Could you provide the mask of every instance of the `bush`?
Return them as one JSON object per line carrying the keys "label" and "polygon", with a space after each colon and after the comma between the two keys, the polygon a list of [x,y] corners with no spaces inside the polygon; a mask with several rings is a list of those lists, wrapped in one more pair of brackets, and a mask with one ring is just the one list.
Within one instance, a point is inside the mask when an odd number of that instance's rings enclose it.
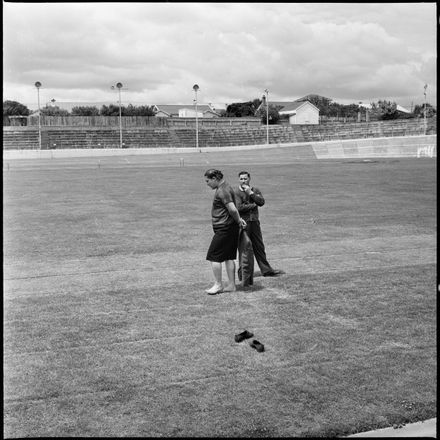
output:
{"label": "bush", "polygon": [[27,116],[30,114],[30,110],[24,105],[16,101],[7,100],[3,102],[3,116]]}

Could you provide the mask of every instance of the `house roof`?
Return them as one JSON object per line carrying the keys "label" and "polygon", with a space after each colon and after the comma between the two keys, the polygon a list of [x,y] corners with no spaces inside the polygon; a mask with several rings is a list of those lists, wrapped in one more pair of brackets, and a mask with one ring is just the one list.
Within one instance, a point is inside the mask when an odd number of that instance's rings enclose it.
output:
{"label": "house roof", "polygon": [[409,114],[410,113],[412,112],[408,110],[402,106],[398,104],[397,103],[396,110],[398,111]]}
{"label": "house roof", "polygon": [[319,111],[319,109],[309,101],[303,101],[299,102],[295,101],[295,102],[290,103],[281,109],[279,113],[282,114],[294,113],[301,107],[308,104],[315,108],[315,109]]}
{"label": "house roof", "polygon": [[[301,102],[300,100],[291,101],[285,102],[287,101],[269,101],[269,106],[271,106],[275,107],[279,110],[280,114],[284,113],[285,114],[288,112],[293,112],[297,109],[304,105],[307,102],[318,110],[319,110],[316,106],[309,101],[305,99],[301,98]],[[258,108],[257,110],[259,110],[263,104],[262,102]]]}
{"label": "house roof", "polygon": [[[292,103],[292,101],[287,101],[289,102],[283,101],[270,101],[269,99],[269,106],[275,107],[280,110],[281,110],[286,106]],[[262,107],[264,103],[262,102],[257,109],[257,111]]]}
{"label": "house roof", "polygon": [[[274,101],[269,101],[269,106],[273,106],[277,108],[280,114],[292,114],[296,113],[297,109],[303,106],[307,103],[313,107],[319,112],[319,109],[309,101],[293,101],[288,102]],[[261,108],[260,107],[264,104],[261,104],[258,108],[257,110]]]}
{"label": "house roof", "polygon": [[288,105],[292,103],[292,101],[270,101],[269,99],[269,105],[276,107],[280,107],[283,108]]}
{"label": "house roof", "polygon": [[[183,104],[179,105],[171,104],[156,104],[153,106],[156,112],[160,111],[165,113],[169,115],[179,115],[179,110],[185,109],[189,109],[194,110],[196,105],[192,104]],[[217,114],[209,105],[205,104],[197,104],[197,111],[205,113],[209,112]]]}

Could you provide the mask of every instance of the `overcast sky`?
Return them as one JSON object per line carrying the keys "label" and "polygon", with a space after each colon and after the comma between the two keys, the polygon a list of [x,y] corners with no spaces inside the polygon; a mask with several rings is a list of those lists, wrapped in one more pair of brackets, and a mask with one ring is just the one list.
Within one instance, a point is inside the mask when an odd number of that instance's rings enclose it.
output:
{"label": "overcast sky", "polygon": [[269,89],[269,100],[288,101],[310,94],[319,94],[340,103],[367,102],[388,99],[410,108],[411,104],[423,104],[424,85],[428,84],[427,101],[436,106],[436,3],[202,3],[13,3],[3,2],[4,99],[19,101],[34,109],[37,104],[36,80],[41,82],[40,101],[42,105],[50,101],[101,102],[119,99],[110,87],[118,82],[123,83],[122,104],[191,104],[194,98],[193,84],[199,84],[198,102],[224,104],[247,101],[261,97],[265,89]]}

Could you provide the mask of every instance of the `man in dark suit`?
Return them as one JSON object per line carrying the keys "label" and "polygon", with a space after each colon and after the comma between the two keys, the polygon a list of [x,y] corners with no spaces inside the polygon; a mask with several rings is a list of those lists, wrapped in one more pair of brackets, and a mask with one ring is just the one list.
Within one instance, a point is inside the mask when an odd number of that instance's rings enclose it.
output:
{"label": "man in dark suit", "polygon": [[[283,272],[272,268],[267,259],[260,225],[258,208],[264,205],[265,201],[261,192],[258,188],[250,186],[250,173],[246,171],[240,171],[239,176],[239,186],[234,189],[236,197],[236,205],[242,219],[245,220],[247,225],[245,229],[248,236],[252,243],[252,247],[255,258],[263,276],[277,276]],[[239,279],[241,279],[241,265],[238,271]]]}

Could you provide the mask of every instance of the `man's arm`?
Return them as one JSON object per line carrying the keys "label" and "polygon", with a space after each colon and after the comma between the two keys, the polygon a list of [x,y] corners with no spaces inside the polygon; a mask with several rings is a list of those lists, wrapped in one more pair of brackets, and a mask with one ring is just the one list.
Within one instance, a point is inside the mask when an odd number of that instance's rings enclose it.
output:
{"label": "man's arm", "polygon": [[244,195],[243,191],[238,190],[234,190],[236,202],[236,206],[240,214],[243,214],[248,212],[255,208],[257,206],[255,203],[246,201]]}
{"label": "man's arm", "polygon": [[240,201],[237,202],[237,208],[240,214],[242,214],[248,212],[252,210],[257,206],[256,203],[251,203],[245,202],[240,200]]}
{"label": "man's arm", "polygon": [[265,204],[265,200],[261,192],[258,188],[255,188],[247,187],[245,191],[249,196],[251,201],[255,202],[256,205],[260,207],[264,205]]}
{"label": "man's arm", "polygon": [[233,202],[230,202],[226,204],[226,209],[227,207],[228,211],[238,225],[241,226],[245,227],[246,225],[246,221],[241,218],[238,210]]}

